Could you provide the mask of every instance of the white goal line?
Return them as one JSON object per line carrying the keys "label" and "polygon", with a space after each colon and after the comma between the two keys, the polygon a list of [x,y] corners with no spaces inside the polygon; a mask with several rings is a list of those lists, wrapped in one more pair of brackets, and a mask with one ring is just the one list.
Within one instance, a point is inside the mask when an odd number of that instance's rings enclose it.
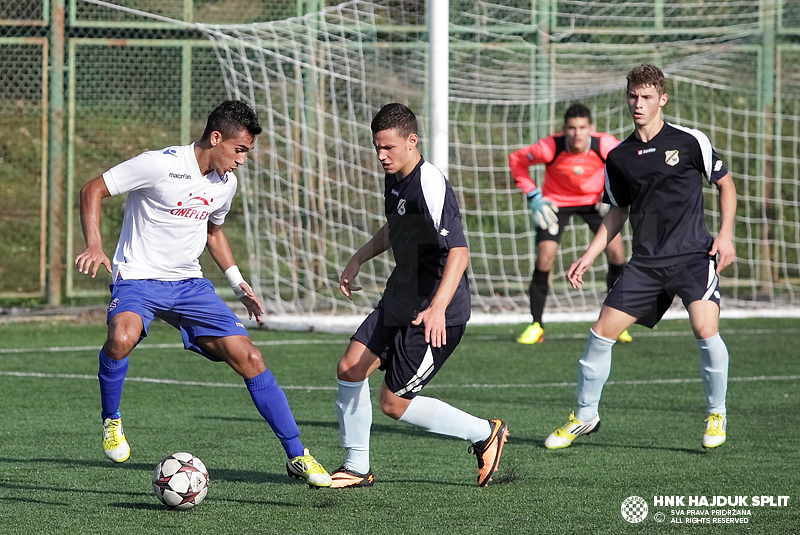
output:
{"label": "white goal line", "polygon": [[[102,344],[98,344],[89,346],[65,346],[18,348],[0,348],[0,354],[51,353],[80,352],[97,352]],[[272,346],[303,345],[341,345],[343,349],[350,339],[332,339],[328,340],[310,339],[253,341],[254,345],[267,347]],[[772,329],[730,329],[722,331],[723,336],[750,335],[788,335],[800,333],[800,328]],[[670,331],[661,331],[657,330],[639,331],[635,333],[637,338],[685,337],[691,335],[688,326],[686,330]],[[136,347],[134,351],[139,351],[155,349],[183,349],[183,343],[142,343]],[[558,340],[585,339],[588,333],[574,333],[572,334],[547,334],[547,340]],[[508,337],[499,335],[474,335],[473,339],[488,341],[512,340]]]}
{"label": "white goal line", "polygon": [[[469,388],[474,389],[502,389],[523,388],[527,389],[576,387],[576,382],[555,382],[557,383],[502,384],[428,384],[427,389]],[[199,386],[205,388],[245,388],[245,383],[228,383],[193,381],[186,381],[141,377],[127,377],[125,382],[133,382],[185,386]],[[0,371],[0,376],[10,377],[56,379],[98,380],[95,375],[30,372]],[[665,385],[701,383],[701,378],[677,378],[671,379],[607,381],[606,386],[618,385],[622,386]],[[728,382],[792,381],[800,381],[800,375],[788,375],[786,376],[769,376],[729,377]],[[338,386],[281,385],[281,389],[295,391],[336,391]]]}
{"label": "white goal line", "polygon": [[[102,346],[102,342],[91,346],[64,346],[28,348],[0,348],[0,354],[37,353],[35,352],[48,353],[77,352],[98,352]],[[313,345],[324,345],[347,344],[348,340],[315,340],[284,340],[262,341],[253,341],[254,345],[259,346]],[[154,349],[184,349],[183,343],[155,343],[151,344],[143,343],[136,347],[134,351]]]}

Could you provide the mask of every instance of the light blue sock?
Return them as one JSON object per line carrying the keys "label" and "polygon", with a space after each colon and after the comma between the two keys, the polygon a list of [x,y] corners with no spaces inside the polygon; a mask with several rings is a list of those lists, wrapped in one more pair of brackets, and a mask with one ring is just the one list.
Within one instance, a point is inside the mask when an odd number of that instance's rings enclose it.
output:
{"label": "light blue sock", "polygon": [[578,391],[578,410],[575,417],[580,421],[585,422],[593,420],[598,414],[598,408],[603,387],[609,376],[611,367],[612,348],[616,341],[597,335],[591,328],[588,340],[582,357],[579,362],[578,379],[577,383]]}
{"label": "light blue sock", "polygon": [[270,426],[284,448],[290,459],[304,454],[304,447],[299,438],[300,433],[284,392],[277,383],[271,372],[269,369],[249,379],[245,379],[246,386],[257,409]]}
{"label": "light blue sock", "polygon": [[729,358],[728,350],[719,333],[707,339],[698,339],[697,343],[701,353],[700,366],[700,372],[704,387],[709,414],[717,413],[722,415],[726,415],[726,398]]}
{"label": "light blue sock", "polygon": [[102,348],[99,354],[99,366],[98,377],[100,385],[101,401],[101,416],[102,420],[109,418],[115,419],[120,417],[120,405],[124,381],[127,373],[129,362],[128,356],[120,360],[116,360],[109,358]]}
{"label": "light blue sock", "polygon": [[422,428],[430,432],[440,434],[462,438],[473,443],[487,439],[491,433],[491,426],[486,419],[481,419],[471,415],[435,398],[416,396],[411,402],[399,420]]}
{"label": "light blue sock", "polygon": [[365,475],[370,470],[369,450],[370,434],[372,419],[372,408],[368,378],[362,381],[354,382],[338,380],[338,394],[335,406],[340,428],[340,440],[343,447],[347,449],[347,456],[344,464],[345,468]]}

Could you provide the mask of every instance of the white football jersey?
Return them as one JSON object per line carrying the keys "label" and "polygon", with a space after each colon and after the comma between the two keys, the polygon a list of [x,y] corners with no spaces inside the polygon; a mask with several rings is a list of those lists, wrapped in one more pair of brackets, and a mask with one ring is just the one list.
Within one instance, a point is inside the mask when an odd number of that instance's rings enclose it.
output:
{"label": "white football jersey", "polygon": [[237,185],[235,174],[228,172],[221,178],[215,170],[203,177],[192,145],[176,146],[157,151],[145,152],[106,171],[102,176],[111,196],[128,192],[121,232],[113,260],[113,276],[115,281],[120,274],[123,279],[150,279],[170,281],[202,277],[202,271],[198,259],[207,243],[207,222],[222,225],[229,210]]}

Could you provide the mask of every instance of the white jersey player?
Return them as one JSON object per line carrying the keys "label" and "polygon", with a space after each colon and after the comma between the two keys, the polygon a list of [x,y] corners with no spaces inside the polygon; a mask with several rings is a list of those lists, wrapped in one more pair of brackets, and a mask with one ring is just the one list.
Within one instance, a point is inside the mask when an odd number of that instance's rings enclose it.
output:
{"label": "white jersey player", "polygon": [[126,462],[131,452],[123,430],[120,409],[122,387],[127,373],[129,354],[146,335],[150,324],[156,316],[180,330],[185,347],[216,361],[226,361],[244,380],[255,406],[277,435],[287,454],[287,474],[305,479],[311,487],[330,487],[331,477],[302,444],[299,431],[284,394],[239,319],[216,293],[211,282],[203,278],[198,258],[206,246],[252,317],[259,321],[264,308],[238,270],[222,227],[236,189],[235,169],[244,163],[262,129],[252,108],[239,101],[225,101],[210,114],[203,137],[194,144],[146,153],[116,166],[85,184],[81,190],[81,221],[87,247],[74,261],[78,270],[95,278],[100,265],[112,272],[111,263],[103,251],[99,223],[101,199],[128,192],[122,229],[114,257],[110,304],[107,311],[108,337],[100,353],[99,377],[101,394],[104,453],[115,462]]}

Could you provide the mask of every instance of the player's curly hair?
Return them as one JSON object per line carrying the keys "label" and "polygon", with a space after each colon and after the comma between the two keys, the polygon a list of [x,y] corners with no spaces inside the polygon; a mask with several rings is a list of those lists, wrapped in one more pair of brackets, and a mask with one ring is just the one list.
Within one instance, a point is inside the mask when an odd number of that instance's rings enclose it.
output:
{"label": "player's curly hair", "polygon": [[399,135],[405,140],[411,134],[418,134],[418,125],[416,117],[412,110],[400,103],[391,103],[382,107],[373,119],[371,123],[371,129],[373,134],[386,130],[396,129]]}
{"label": "player's curly hair", "polygon": [[660,96],[665,93],[666,79],[664,73],[656,66],[649,64],[642,64],[631,70],[627,75],[627,89],[639,86],[651,86],[655,88]]}
{"label": "player's curly hair", "polygon": [[249,106],[243,102],[236,100],[229,100],[223,102],[212,111],[208,118],[206,128],[200,141],[207,141],[210,137],[213,131],[221,132],[223,140],[237,136],[242,130],[246,130],[251,136],[256,137],[262,132],[262,128],[259,122],[258,117],[254,110]]}

